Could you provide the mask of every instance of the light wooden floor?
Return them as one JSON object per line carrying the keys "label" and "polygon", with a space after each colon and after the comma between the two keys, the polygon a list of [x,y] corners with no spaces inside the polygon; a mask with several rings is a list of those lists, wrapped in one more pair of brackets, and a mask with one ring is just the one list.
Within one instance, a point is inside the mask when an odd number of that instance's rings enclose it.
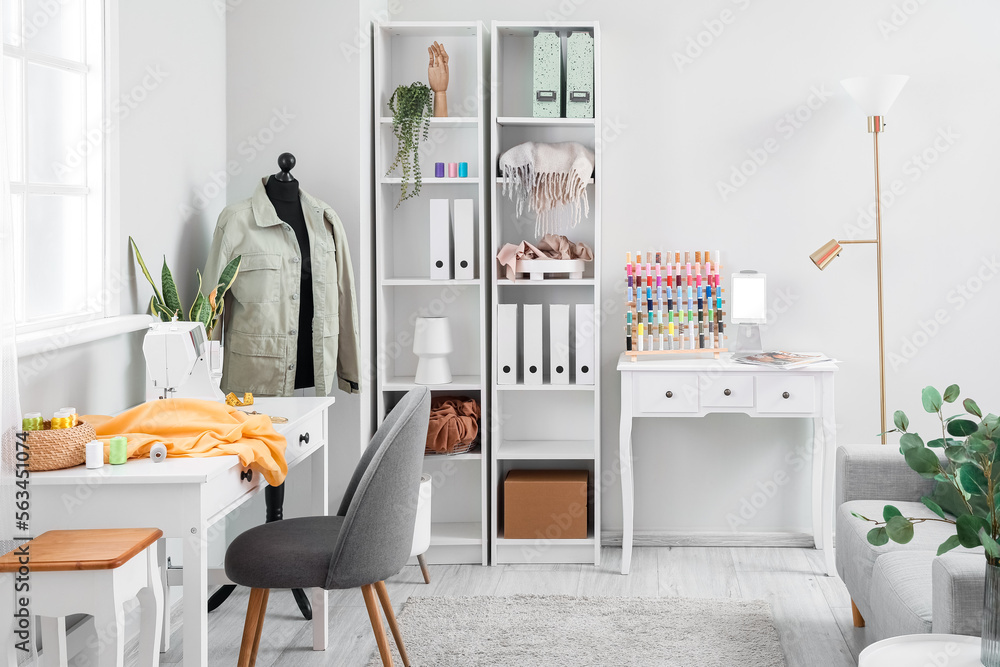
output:
{"label": "light wooden floor", "polygon": [[[430,566],[432,583],[425,586],[417,567],[408,567],[386,583],[396,610],[411,596],[449,596],[539,594],[590,596],[726,597],[764,599],[770,603],[789,667],[853,667],[864,640],[864,631],[852,628],[849,593],[838,578],[824,577],[822,555],[810,549],[782,548],[708,548],[690,547],[634,548],[631,575],[620,575],[621,548],[604,548],[601,566],[583,565]],[[280,665],[364,666],[376,647],[360,591],[334,591],[330,597],[330,646],[326,652],[311,651],[311,628],[298,613],[290,592],[274,591],[270,597],[257,666]],[[247,589],[238,589],[223,607],[209,615],[209,665],[236,665],[248,595]],[[181,629],[175,623],[172,649],[162,656],[162,665],[181,664]],[[410,656],[419,665],[419,656]]]}

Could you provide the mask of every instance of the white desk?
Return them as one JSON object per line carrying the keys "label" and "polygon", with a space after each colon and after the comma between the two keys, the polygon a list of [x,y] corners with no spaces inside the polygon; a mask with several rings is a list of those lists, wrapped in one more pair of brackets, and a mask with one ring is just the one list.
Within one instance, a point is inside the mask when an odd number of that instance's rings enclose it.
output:
{"label": "white desk", "polygon": [[834,453],[836,449],[836,426],[834,414],[834,373],[837,369],[835,362],[826,362],[795,370],[779,370],[737,363],[726,353],[718,360],[711,358],[667,358],[632,362],[623,352],[616,367],[621,374],[620,457],[623,504],[623,541],[622,574],[629,573],[633,535],[634,505],[634,481],[632,469],[632,418],[637,417],[668,418],[701,417],[711,413],[741,413],[756,417],[779,418],[812,418],[814,425],[812,494],[812,525],[816,549],[824,549],[828,573],[835,572],[832,546]]}
{"label": "white desk", "polygon": [[877,642],[864,649],[859,656],[859,667],[920,667],[927,665],[954,667],[983,667],[980,659],[981,649],[981,641],[979,637],[943,634],[919,634],[898,636]]}
{"label": "white desk", "polygon": [[[184,666],[201,667],[208,664],[207,607],[209,586],[230,583],[221,568],[208,568],[208,531],[224,529],[218,522],[246,502],[267,484],[261,475],[254,473],[250,480],[236,455],[202,458],[170,458],[160,463],[140,458],[119,466],[105,465],[102,469],[90,470],[82,467],[31,474],[32,511],[31,524],[34,535],[53,529],[151,527],[161,528],[165,538],[183,538],[183,573],[166,569],[165,540],[158,542],[158,558],[163,574],[165,592],[170,584],[183,584],[183,638]],[[253,407],[244,409],[288,418],[288,424],[275,424],[276,430],[287,438],[286,458],[289,469],[309,460],[312,476],[311,514],[328,515],[328,409],[335,399],[329,398],[257,398]],[[311,594],[313,613],[313,649],[325,651],[328,641],[327,591],[315,588]],[[169,609],[164,615],[163,650],[169,647]]]}

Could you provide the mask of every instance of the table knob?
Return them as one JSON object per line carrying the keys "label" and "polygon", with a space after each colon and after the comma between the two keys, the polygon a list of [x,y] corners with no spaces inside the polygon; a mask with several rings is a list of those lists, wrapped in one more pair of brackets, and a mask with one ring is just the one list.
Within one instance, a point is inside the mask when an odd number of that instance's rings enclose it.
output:
{"label": "table knob", "polygon": [[667,391],[665,395],[667,399],[672,398],[673,394],[673,392],[671,391]]}
{"label": "table knob", "polygon": [[247,469],[241,473],[241,480],[248,481],[248,482],[252,481],[253,473],[252,469]]}
{"label": "table knob", "polygon": [[304,443],[308,444],[310,440],[310,436],[309,432],[304,432],[306,433],[300,434],[299,439],[300,444],[304,442]]}
{"label": "table knob", "polygon": [[732,392],[731,391],[731,390],[727,388],[727,389],[724,390],[724,395],[726,396],[730,396]]}
{"label": "table knob", "polygon": [[503,368],[503,372],[505,373],[509,373],[511,370],[510,366],[509,365],[505,365]]}
{"label": "table knob", "polygon": [[789,392],[785,391],[786,392],[783,392],[782,396],[784,399],[788,399],[790,396]]}

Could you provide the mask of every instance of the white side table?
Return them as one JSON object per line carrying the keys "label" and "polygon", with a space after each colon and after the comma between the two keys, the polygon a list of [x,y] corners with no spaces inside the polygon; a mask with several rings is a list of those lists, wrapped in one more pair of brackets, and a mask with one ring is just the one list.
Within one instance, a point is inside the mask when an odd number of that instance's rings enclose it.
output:
{"label": "white side table", "polygon": [[894,637],[874,643],[862,651],[859,657],[859,667],[921,667],[925,665],[938,665],[950,667],[983,667],[980,658],[980,638],[962,635],[936,634],[918,634]]}

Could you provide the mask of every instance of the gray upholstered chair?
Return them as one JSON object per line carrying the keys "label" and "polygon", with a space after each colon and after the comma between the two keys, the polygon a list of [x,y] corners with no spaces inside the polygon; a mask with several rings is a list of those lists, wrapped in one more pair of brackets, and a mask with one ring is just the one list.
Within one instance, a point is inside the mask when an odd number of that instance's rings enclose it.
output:
{"label": "gray upholstered chair", "polygon": [[361,588],[384,666],[393,664],[375,595],[379,598],[405,666],[409,664],[384,581],[404,567],[411,551],[421,469],[430,412],[430,391],[422,387],[409,391],[382,423],[359,462],[343,498],[338,516],[296,518],[260,525],[239,535],[226,550],[225,572],[233,582],[252,588],[238,663],[240,667],[252,667],[259,646],[269,588],[314,588],[334,589]]}

